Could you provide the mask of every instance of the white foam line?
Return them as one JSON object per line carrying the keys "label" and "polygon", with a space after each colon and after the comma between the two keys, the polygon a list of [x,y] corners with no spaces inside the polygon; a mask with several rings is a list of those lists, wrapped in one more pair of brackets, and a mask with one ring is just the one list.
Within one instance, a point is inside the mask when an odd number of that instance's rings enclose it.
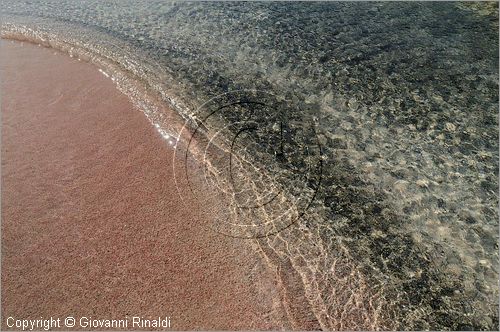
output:
{"label": "white foam line", "polygon": [[98,71],[99,69],[99,73],[100,72],[105,76],[108,78],[109,78],[109,76],[106,72],[99,68]]}

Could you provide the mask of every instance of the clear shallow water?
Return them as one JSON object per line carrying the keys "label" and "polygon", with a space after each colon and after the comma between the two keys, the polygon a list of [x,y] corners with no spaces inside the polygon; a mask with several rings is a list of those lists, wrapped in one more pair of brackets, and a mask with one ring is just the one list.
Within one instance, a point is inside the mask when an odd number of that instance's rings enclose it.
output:
{"label": "clear shallow water", "polygon": [[[100,2],[3,1],[3,32],[45,41],[93,61],[110,72],[121,87],[169,138],[189,131],[196,140],[209,139],[198,146],[208,164],[209,184],[229,201],[228,219],[213,228],[230,236],[257,238],[252,243],[280,273],[284,287],[303,287],[303,310],[323,328],[467,329],[496,329],[498,318],[498,14],[472,10],[456,3],[230,3]],[[177,126],[159,106],[164,101],[188,121],[187,127]],[[179,142],[179,158],[183,158],[189,138]]]}

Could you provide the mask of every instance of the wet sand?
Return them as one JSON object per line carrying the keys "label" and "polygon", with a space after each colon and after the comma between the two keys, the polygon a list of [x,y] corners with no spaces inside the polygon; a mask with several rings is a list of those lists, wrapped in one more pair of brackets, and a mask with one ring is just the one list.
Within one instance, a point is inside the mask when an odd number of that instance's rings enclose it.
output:
{"label": "wet sand", "polygon": [[113,84],[93,66],[46,48],[20,42],[2,41],[1,53],[2,101],[2,196],[2,330],[7,329],[6,320],[10,316],[16,319],[30,319],[73,316],[78,319],[83,316],[95,319],[122,319],[126,316],[170,317],[172,329],[276,329],[284,326],[278,324],[279,311],[273,301],[277,297],[272,274],[262,264],[246,243],[211,232],[205,225],[211,221],[200,213],[199,200],[186,195],[187,204],[181,204],[174,183],[171,166],[173,149],[154,129],[147,120]]}

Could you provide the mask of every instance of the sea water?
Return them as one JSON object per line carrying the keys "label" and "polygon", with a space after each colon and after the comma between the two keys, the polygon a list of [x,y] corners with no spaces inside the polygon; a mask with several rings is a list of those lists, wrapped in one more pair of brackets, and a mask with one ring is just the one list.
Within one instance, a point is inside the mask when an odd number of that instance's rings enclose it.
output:
{"label": "sea water", "polygon": [[[285,293],[288,286],[303,293],[298,307],[286,296],[280,299],[293,321],[314,321],[313,327],[328,329],[497,329],[498,325],[498,8],[497,4],[337,2],[253,3],[233,2],[178,3],[161,1],[6,1],[2,3],[2,33],[5,38],[23,39],[54,47],[99,66],[135,103],[170,145],[174,145],[179,160],[194,158],[206,164],[207,188],[227,201],[227,216],[211,229],[250,242],[276,272]],[[164,108],[173,109],[182,121],[173,121]],[[176,174],[187,177],[193,169],[179,168]]]}

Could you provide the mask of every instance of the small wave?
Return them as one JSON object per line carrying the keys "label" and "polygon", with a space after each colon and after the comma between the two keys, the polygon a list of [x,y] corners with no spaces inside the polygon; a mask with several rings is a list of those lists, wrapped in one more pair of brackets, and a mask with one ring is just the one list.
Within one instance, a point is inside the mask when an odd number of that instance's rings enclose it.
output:
{"label": "small wave", "polygon": [[[494,102],[466,104],[463,99],[494,100],[495,68],[489,65],[493,52],[482,46],[476,67],[456,57],[472,53],[455,38],[440,38],[447,33],[442,17],[462,17],[463,25],[452,23],[452,29],[485,30],[481,22],[464,16],[452,6],[427,7],[411,4],[402,9],[416,19],[410,24],[401,18],[401,6],[364,4],[368,14],[359,19],[360,9],[350,5],[318,4],[320,11],[296,5],[294,15],[283,14],[278,5],[253,5],[256,13],[242,10],[229,11],[215,3],[209,8],[223,17],[226,25],[215,23],[187,5],[180,8],[174,19],[160,26],[142,22],[148,28],[141,29],[116,19],[110,24],[105,11],[98,11],[101,26],[90,27],[86,22],[74,23],[69,19],[10,17],[2,30],[6,37],[28,40],[52,47],[93,63],[110,76],[167,140],[179,148],[179,157],[188,145],[189,156],[204,164],[208,188],[228,199],[228,218],[216,230],[236,237],[251,238],[250,242],[264,257],[282,287],[281,304],[296,328],[307,321],[324,329],[430,329],[474,327],[487,329],[496,324],[497,267],[489,272],[476,266],[477,254],[492,262],[493,230],[498,229],[498,197],[478,171],[498,169],[491,147],[497,129],[489,113]],[[479,82],[481,97],[450,93],[463,87],[454,82],[452,61],[469,82]],[[441,79],[426,79],[426,61],[445,51],[434,71]],[[332,12],[350,21],[323,26],[317,16]],[[484,125],[478,126],[462,108],[480,108]],[[310,36],[318,28],[333,39],[332,49],[324,48],[325,42]],[[188,26],[193,15],[201,19],[200,36],[192,36]],[[255,91],[280,92],[259,106]],[[252,21],[258,28],[242,34],[240,30],[240,22]],[[397,35],[382,23],[386,15],[393,18],[389,22],[400,28]],[[478,162],[471,160],[465,143],[480,152]],[[241,104],[254,101],[253,106],[219,110],[220,106]],[[151,21],[160,24],[164,18],[159,10],[151,13]],[[469,242],[479,232],[484,243],[479,247]],[[324,166],[320,190],[316,190],[319,165]],[[471,130],[460,134],[450,119]],[[462,219],[480,223],[481,227],[465,227]],[[270,41],[263,29],[280,32]],[[486,141],[479,140],[478,127],[488,135]],[[416,53],[419,61],[407,61],[407,55]],[[208,102],[226,91],[215,105]],[[476,171],[464,170],[467,161]],[[445,206],[457,211],[456,216],[446,211]],[[243,97],[236,91],[254,91]],[[437,43],[428,34],[440,36]],[[237,183],[231,180],[232,175],[242,180]],[[299,221],[288,227],[290,218]],[[215,51],[222,44],[227,50]],[[488,182],[497,183],[496,175]],[[240,212],[251,205],[250,212]]]}

